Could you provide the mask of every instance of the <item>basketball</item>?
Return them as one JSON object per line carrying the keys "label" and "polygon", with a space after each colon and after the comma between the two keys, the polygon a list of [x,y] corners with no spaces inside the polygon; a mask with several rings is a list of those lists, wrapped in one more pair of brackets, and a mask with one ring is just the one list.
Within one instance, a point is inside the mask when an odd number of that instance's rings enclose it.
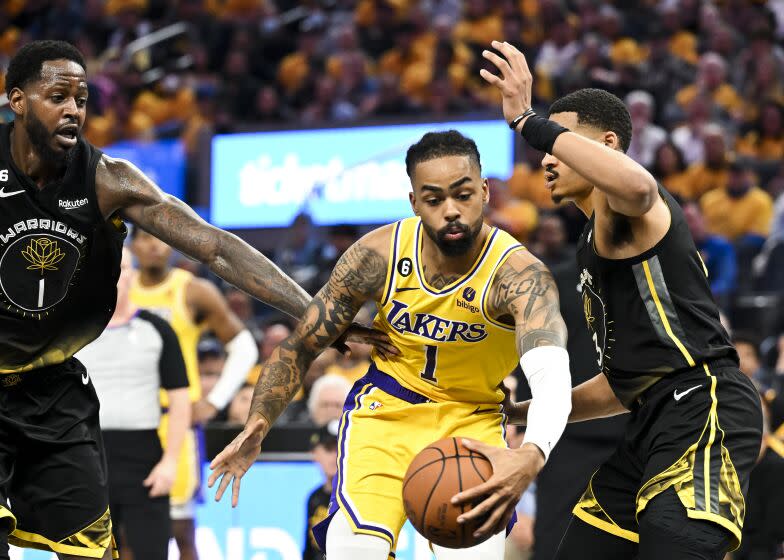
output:
{"label": "basketball", "polygon": [[485,456],[467,449],[462,444],[462,438],[452,437],[434,442],[418,453],[411,462],[404,479],[403,498],[406,515],[418,532],[434,544],[449,548],[466,548],[478,544],[490,536],[479,539],[473,538],[473,533],[482,524],[483,518],[471,523],[458,524],[457,517],[470,509],[470,505],[455,506],[451,504],[451,498],[458,493],[488,480],[492,474],[492,465]]}

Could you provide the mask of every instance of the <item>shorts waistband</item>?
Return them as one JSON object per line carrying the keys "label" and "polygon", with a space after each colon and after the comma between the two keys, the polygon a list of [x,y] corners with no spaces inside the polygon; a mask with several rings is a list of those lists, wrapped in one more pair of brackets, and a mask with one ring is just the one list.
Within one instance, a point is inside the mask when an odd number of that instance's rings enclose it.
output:
{"label": "shorts waistband", "polygon": [[374,362],[372,362],[365,376],[363,377],[362,382],[371,384],[389,394],[411,404],[422,404],[432,402],[430,399],[412,390],[403,387],[398,381],[388,374],[378,369]]}
{"label": "shorts waistband", "polygon": [[704,376],[705,374],[704,364],[707,364],[709,370],[712,374],[724,368],[738,368],[738,362],[730,358],[716,358],[714,359],[701,361],[696,366],[665,377],[650,387],[635,399],[635,403],[640,406],[655,396],[671,388],[682,381],[687,376],[696,374]]}

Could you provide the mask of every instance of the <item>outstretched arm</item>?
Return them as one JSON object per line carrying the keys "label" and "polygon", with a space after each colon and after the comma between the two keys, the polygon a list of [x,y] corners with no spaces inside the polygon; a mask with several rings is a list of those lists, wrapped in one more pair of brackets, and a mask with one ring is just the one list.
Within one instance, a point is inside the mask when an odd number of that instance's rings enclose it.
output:
{"label": "outstretched arm", "polygon": [[[656,181],[647,170],[618,149],[619,139],[616,133],[603,134],[597,130],[596,137],[590,138],[574,132],[565,132],[556,137],[551,153],[606,194],[610,208],[617,213],[632,217],[641,216],[651,210],[659,199]],[[483,51],[483,56],[495,64],[502,76],[497,76],[485,69],[480,70],[481,76],[489,83],[499,88],[503,97],[503,113],[508,123],[531,108],[532,76],[525,57],[518,49],[506,42],[493,41],[492,45],[501,55],[489,50]],[[543,118],[536,116],[529,116],[518,123],[516,130],[520,133],[529,119]]]}
{"label": "outstretched arm", "polygon": [[162,240],[184,254],[205,264],[217,275],[262,301],[297,319],[301,317],[311,298],[305,291],[262,254],[234,235],[206,223],[189,207],[178,199],[163,192],[135,166],[124,160],[111,158],[104,155],[96,170],[96,188],[102,213],[106,218],[119,211],[123,217]]}
{"label": "outstretched arm", "polygon": [[300,388],[304,376],[317,355],[335,341],[350,324],[362,305],[369,300],[380,299],[385,283],[387,263],[386,249],[389,245],[389,227],[370,233],[355,244],[340,258],[327,283],[313,299],[294,332],[276,348],[262,369],[253,396],[249,417],[242,433],[211,462],[212,473],[208,481],[210,487],[222,477],[216,496],[218,501],[232,480],[232,505],[236,506],[239,494],[240,479],[256,459],[260,451],[261,442],[273,424]]}

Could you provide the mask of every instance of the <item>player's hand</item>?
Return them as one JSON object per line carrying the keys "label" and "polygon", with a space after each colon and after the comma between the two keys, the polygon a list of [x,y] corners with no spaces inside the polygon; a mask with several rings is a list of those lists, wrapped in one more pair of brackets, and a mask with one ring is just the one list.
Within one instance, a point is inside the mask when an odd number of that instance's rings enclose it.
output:
{"label": "player's hand", "polygon": [[211,474],[208,480],[208,487],[212,488],[216,481],[220,481],[215,497],[215,501],[220,501],[230,483],[232,487],[232,508],[237,506],[240,488],[240,480],[259,456],[263,437],[259,432],[247,427],[220,453],[216,456],[210,464]]}
{"label": "player's hand", "polygon": [[399,355],[400,351],[396,348],[387,334],[373,328],[365,327],[356,323],[352,323],[349,327],[335,342],[332,346],[343,354],[349,356],[351,352],[350,348],[346,343],[347,341],[372,345],[376,350],[382,359],[387,359],[392,356]]}
{"label": "player's hand", "polygon": [[502,382],[499,386],[504,393],[504,399],[502,403],[503,412],[507,417],[507,423],[514,425],[526,425],[527,416],[529,401],[519,402],[512,401],[511,392],[507,386]]}
{"label": "player's hand", "polygon": [[203,398],[198,401],[194,402],[192,406],[192,423],[195,425],[202,425],[213,419],[218,414],[218,409],[204,398]]}
{"label": "player's hand", "polygon": [[544,466],[544,457],[538,448],[531,443],[517,449],[502,448],[464,439],[462,444],[468,449],[482,454],[488,458],[493,468],[493,475],[484,483],[458,494],[452,498],[452,504],[479,504],[457,518],[459,523],[486,518],[484,522],[474,533],[475,538],[493,535],[505,529],[511,519],[522,494]]}
{"label": "player's hand", "polygon": [[152,470],[148,476],[143,482],[144,486],[150,489],[149,494],[150,497],[157,497],[164,496],[169,494],[173,485],[176,475],[177,464],[176,459],[164,457]]}
{"label": "player's hand", "polygon": [[488,50],[482,52],[483,57],[493,63],[500,72],[500,77],[485,69],[480,70],[481,77],[489,83],[497,87],[502,93],[503,114],[508,123],[531,107],[532,93],[532,75],[525,57],[517,48],[506,42],[493,41],[491,45],[498,53]]}

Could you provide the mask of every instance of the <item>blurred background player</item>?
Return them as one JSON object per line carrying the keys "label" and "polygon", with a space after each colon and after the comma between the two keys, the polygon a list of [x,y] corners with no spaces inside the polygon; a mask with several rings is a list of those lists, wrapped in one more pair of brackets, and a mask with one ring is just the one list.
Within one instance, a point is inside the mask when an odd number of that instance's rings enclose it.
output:
{"label": "blurred background player", "polygon": [[313,534],[313,528],[328,517],[333,482],[337,469],[337,448],[339,421],[333,420],[316,430],[311,438],[311,455],[324,477],[323,483],[313,490],[307,499],[306,518],[306,532],[302,560],[323,560],[324,554],[320,549]]}
{"label": "blurred background player", "polygon": [[[191,410],[186,369],[176,334],[165,320],[132,304],[128,298],[134,272],[130,250],[124,247],[117,290],[118,294],[115,312],[101,336],[80,351],[77,356],[91,372],[101,406],[100,421],[107,457],[110,505],[116,537],[121,530],[124,539],[118,539],[123,559],[130,550],[133,559],[167,560],[171,527],[169,512],[169,495],[175,479],[179,454],[187,432],[190,428]],[[159,402],[161,388],[166,392],[168,405],[168,427],[164,453],[157,433],[161,418]]]}
{"label": "blurred background player", "polygon": [[[503,560],[505,533],[522,493],[540,471],[565,426],[569,411],[570,378],[565,326],[559,312],[558,293],[550,272],[510,235],[484,223],[483,210],[488,198],[488,181],[482,178],[479,152],[474,141],[453,130],[426,134],[406,153],[406,166],[411,183],[410,203],[416,216],[376,229],[357,242],[343,255],[296,330],[276,349],[264,365],[255,389],[251,412],[242,433],[213,460],[209,485],[220,480],[217,501],[231,485],[233,506],[237,505],[241,478],[259,455],[262,440],[300,387],[309,365],[353,319],[367,301],[376,301],[379,311],[373,326],[388,334],[401,353],[393,356],[375,351],[367,374],[355,383],[345,403],[340,429],[338,474],[327,519],[314,529],[315,538],[330,560],[383,560],[394,557],[398,534],[405,520],[402,498],[403,477],[412,458],[426,445],[441,438],[458,435],[478,440],[465,445],[487,456],[494,468],[491,484],[499,477],[508,482],[501,497],[479,504],[478,511],[499,505],[476,531],[490,538],[474,547],[458,550],[433,545],[437,559]],[[533,394],[531,420],[520,448],[505,449],[502,380],[520,363]]]}
{"label": "blurred background player", "polygon": [[[215,285],[171,264],[172,251],[169,246],[146,232],[133,228],[130,245],[139,270],[131,282],[130,297],[132,303],[160,316],[169,322],[177,335],[181,346],[189,381],[189,394],[193,407],[193,422],[196,430],[228,405],[234,395],[243,384],[258,357],[258,349],[251,333],[230,309],[225,299]],[[179,456],[177,474],[170,495],[172,531],[183,560],[196,560],[198,556],[195,544],[195,500],[200,487],[201,473],[200,446],[196,431],[189,429]],[[209,329],[224,346],[226,355],[219,379],[207,395],[202,395],[198,366],[197,346],[201,335]],[[161,440],[165,446],[169,417],[164,413],[160,425]],[[165,410],[168,406],[167,399],[162,395],[161,404]]]}

